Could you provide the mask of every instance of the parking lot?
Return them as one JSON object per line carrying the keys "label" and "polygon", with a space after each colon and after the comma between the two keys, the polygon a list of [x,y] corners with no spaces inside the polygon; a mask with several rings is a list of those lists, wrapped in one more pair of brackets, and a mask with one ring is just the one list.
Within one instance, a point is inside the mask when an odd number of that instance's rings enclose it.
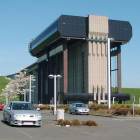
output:
{"label": "parking lot", "polygon": [[[1,121],[0,124],[0,140],[25,140],[30,139],[39,140],[37,139],[44,140],[72,140],[76,139],[79,140],[84,140],[84,139],[89,140],[93,139],[96,140],[116,140],[120,139],[121,140],[138,140],[140,135],[140,119],[138,118],[134,119],[129,118],[123,119],[125,118],[114,118],[102,117],[86,115],[75,115],[65,114],[65,118],[68,119],[90,120],[94,120],[100,125],[97,127],[79,126],[67,127],[62,127],[56,126],[55,118],[51,113],[47,112],[42,112],[43,118],[43,123],[42,127],[12,127],[6,124]],[[2,121],[2,112],[0,112],[0,118]]]}

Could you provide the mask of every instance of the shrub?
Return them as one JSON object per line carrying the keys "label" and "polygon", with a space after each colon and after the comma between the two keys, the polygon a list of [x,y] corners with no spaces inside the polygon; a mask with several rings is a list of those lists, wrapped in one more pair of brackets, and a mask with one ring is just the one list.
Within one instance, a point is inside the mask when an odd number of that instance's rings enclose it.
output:
{"label": "shrub", "polygon": [[97,123],[96,122],[92,120],[88,120],[87,122],[86,120],[86,125],[89,126],[97,126]]}
{"label": "shrub", "polygon": [[67,120],[64,120],[64,124],[67,125],[71,125],[71,121]]}
{"label": "shrub", "polygon": [[[140,108],[135,108],[134,111],[135,116],[136,115],[140,115]],[[130,113],[133,114],[133,110],[131,108]]]}
{"label": "shrub", "polygon": [[113,113],[113,115],[124,115],[124,116],[128,115],[129,111],[129,109],[127,108],[118,108],[120,109],[116,109]]}
{"label": "shrub", "polygon": [[87,120],[89,121],[83,121],[82,120],[81,125],[88,126],[98,126],[98,125],[95,121],[91,120]]}
{"label": "shrub", "polygon": [[94,104],[96,103],[92,104],[88,107],[92,110],[95,110],[96,111],[100,109],[107,109],[107,105],[102,104],[98,105],[100,104]]}
{"label": "shrub", "polygon": [[75,126],[79,126],[81,124],[79,120],[77,119],[75,119],[71,121],[71,125]]}
{"label": "shrub", "polygon": [[84,125],[86,125],[86,121],[82,121],[81,124],[82,125],[86,126]]}
{"label": "shrub", "polygon": [[71,122],[68,120],[63,120],[61,119],[57,121],[57,125],[66,126],[67,125],[71,125]]}
{"label": "shrub", "polygon": [[127,104],[115,104],[111,106],[111,109],[117,109],[126,108],[130,108],[131,106]]}
{"label": "shrub", "polygon": [[40,108],[40,110],[50,110],[50,106],[46,104],[37,104],[39,105],[34,105],[35,108]]}
{"label": "shrub", "polygon": [[63,126],[64,122],[62,121],[65,121],[61,119],[57,121],[57,125],[59,125]]}
{"label": "shrub", "polygon": [[91,120],[85,121],[80,122],[80,121],[76,119],[74,120],[68,121],[70,120],[63,120],[61,119],[57,121],[57,125],[65,126],[68,125],[77,126],[81,125],[88,126],[98,126],[98,125],[95,121]]}

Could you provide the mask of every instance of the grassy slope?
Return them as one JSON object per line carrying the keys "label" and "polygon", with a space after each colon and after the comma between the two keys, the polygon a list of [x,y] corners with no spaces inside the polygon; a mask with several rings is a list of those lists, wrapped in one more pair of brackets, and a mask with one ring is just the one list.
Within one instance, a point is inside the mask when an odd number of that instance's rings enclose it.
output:
{"label": "grassy slope", "polygon": [[140,88],[122,88],[122,93],[126,93],[132,96],[135,96],[136,100],[136,103],[139,103],[140,93]]}
{"label": "grassy slope", "polygon": [[9,80],[3,76],[0,76],[0,94],[3,88],[4,89],[7,84],[8,84]]}
{"label": "grassy slope", "polygon": [[[7,84],[8,84],[9,80],[3,76],[0,76],[0,93],[1,95],[2,89],[4,89]],[[2,96],[0,96],[0,103],[5,103],[5,98]]]}

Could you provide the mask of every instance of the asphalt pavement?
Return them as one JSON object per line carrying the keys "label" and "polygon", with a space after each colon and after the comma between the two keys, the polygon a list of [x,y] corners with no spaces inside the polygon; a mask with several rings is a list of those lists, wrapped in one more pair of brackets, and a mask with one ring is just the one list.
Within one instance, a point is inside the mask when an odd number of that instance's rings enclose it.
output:
{"label": "asphalt pavement", "polygon": [[[12,127],[0,121],[0,140],[31,140],[29,139],[38,140],[88,140],[119,140],[139,140],[140,134],[140,119],[138,118],[114,118],[104,117],[85,115],[75,115],[65,114],[65,118],[68,119],[90,120],[94,120],[98,123],[98,127],[78,126],[77,128],[76,126],[70,127],[62,127],[56,126],[55,118],[51,113],[47,112],[43,111],[45,112],[42,112],[43,118],[43,122],[42,127]],[[0,112],[0,120],[2,120],[2,112]]]}

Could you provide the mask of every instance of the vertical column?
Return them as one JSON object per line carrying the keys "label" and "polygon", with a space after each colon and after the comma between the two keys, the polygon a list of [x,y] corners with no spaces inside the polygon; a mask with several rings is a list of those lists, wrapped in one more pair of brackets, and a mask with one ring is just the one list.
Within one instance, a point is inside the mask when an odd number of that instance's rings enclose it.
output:
{"label": "vertical column", "polygon": [[[102,102],[101,97],[102,93],[104,96],[107,92],[107,47],[108,29],[108,17],[90,15],[89,18],[89,31],[88,38],[89,36],[88,49],[88,93],[93,93],[93,91],[95,96],[96,92],[97,91],[97,99],[99,104]],[[96,88],[97,90],[95,90]],[[103,89],[105,90],[102,90]]]}
{"label": "vertical column", "polygon": [[64,47],[63,56],[63,76],[64,82],[63,87],[64,85],[63,90],[65,94],[66,94],[68,90],[68,49],[65,45]]}
{"label": "vertical column", "polygon": [[121,81],[121,46],[120,46],[116,49],[118,49],[117,60],[117,70],[118,68],[117,73],[117,80],[118,92],[121,92],[121,84],[122,86]]}
{"label": "vertical column", "polygon": [[38,104],[41,103],[41,65],[39,63],[38,68]]}

